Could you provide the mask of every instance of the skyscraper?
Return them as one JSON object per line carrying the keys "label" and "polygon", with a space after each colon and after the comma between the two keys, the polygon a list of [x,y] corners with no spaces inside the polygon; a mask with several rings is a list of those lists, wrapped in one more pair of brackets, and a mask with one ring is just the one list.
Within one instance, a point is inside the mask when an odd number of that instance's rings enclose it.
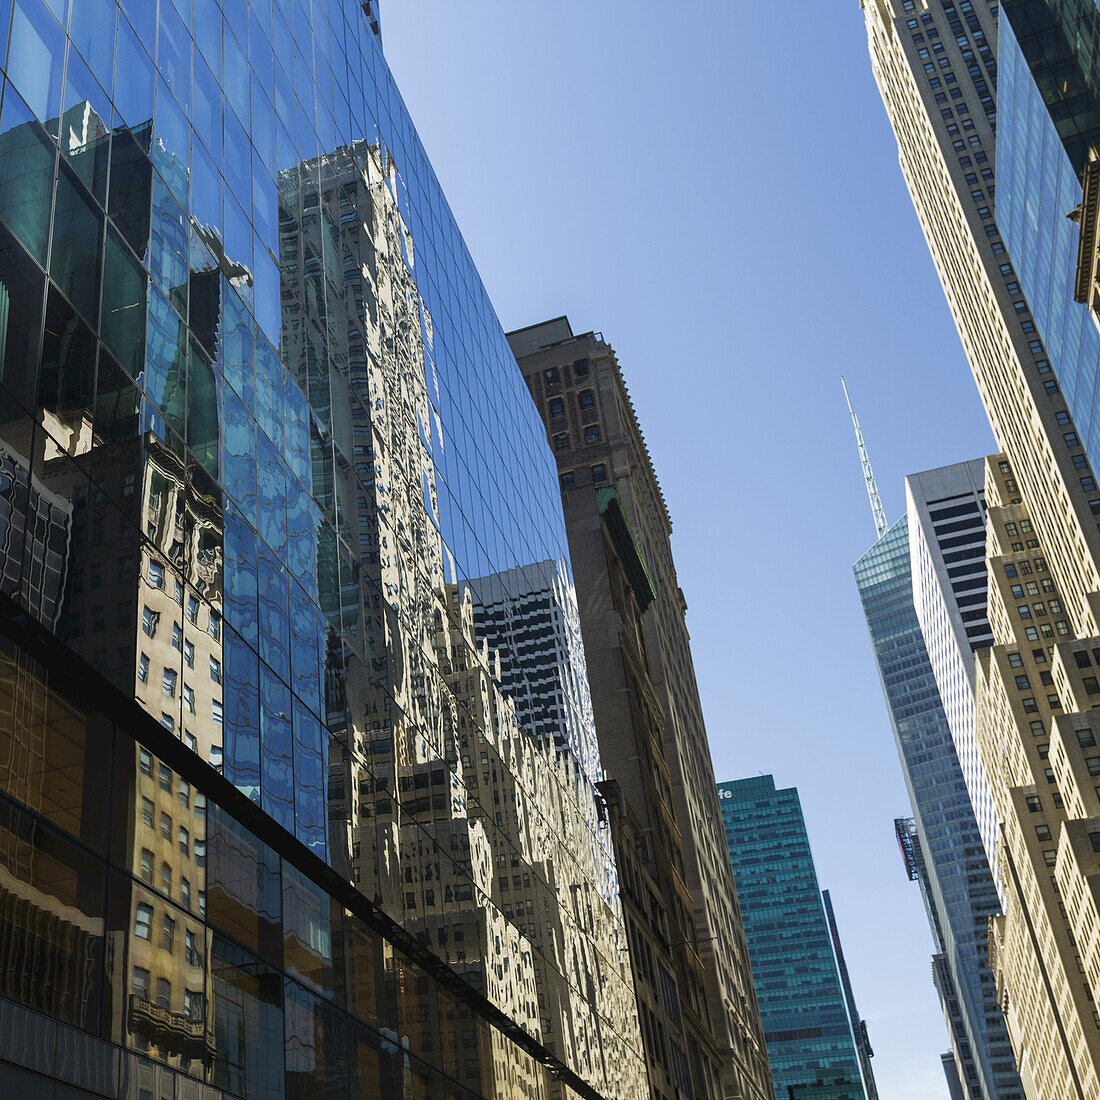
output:
{"label": "skyscraper", "polygon": [[[671,520],[613,349],[596,333],[575,334],[563,316],[508,335],[555,453],[570,548],[578,573],[577,586],[586,659],[594,676],[597,735],[611,781],[612,819],[630,834],[630,817],[648,832],[638,862],[659,888],[646,904],[669,946],[661,950],[690,1019],[685,1029],[695,1081],[718,1080],[722,1096],[760,1099],[771,1095],[770,1075],[728,853],[723,835],[704,721],[693,669],[683,594],[678,585],[671,543]],[[631,945],[635,975],[646,971],[644,945]]]}
{"label": "skyscraper", "polygon": [[985,538],[984,461],[974,460],[906,476],[906,494],[915,610],[987,856],[996,883],[997,816],[975,737],[975,652],[992,644],[992,633],[988,618]]}
{"label": "skyscraper", "polygon": [[[987,964],[986,925],[1001,910],[969,796],[914,605],[907,516],[900,518],[857,562],[854,569],[913,813],[914,827],[923,857],[923,879],[938,962],[934,961],[934,979],[951,1033],[959,1076],[969,1098],[1022,1100],[992,974]],[[962,1029],[953,1025],[956,1014],[961,1014]]]}
{"label": "skyscraper", "polygon": [[[0,35],[5,75],[0,123],[0,1051],[0,1080],[18,1095],[58,1094],[287,1096],[638,1097],[647,1074],[610,834],[603,808],[555,464],[522,378],[382,55],[376,4],[347,0],[14,0]],[[526,579],[545,568],[564,638],[489,630],[478,614],[477,582],[496,577],[503,604],[527,599]]]}
{"label": "skyscraper", "polygon": [[[1001,6],[998,31],[984,6],[865,5],[873,65],[896,135],[905,175],[1002,454],[986,461],[989,616],[996,644],[976,656],[976,738],[1000,824],[997,858],[1005,911],[991,933],[991,958],[1024,1088],[1030,1098],[1079,1097],[1095,1094],[1098,1085],[1100,965],[1089,951],[1096,910],[1088,880],[1095,858],[1088,821],[1100,810],[1096,797],[1090,700],[1100,584],[1094,399],[1100,355],[1100,336],[1082,301],[1093,301],[1093,255],[1076,267],[1078,228],[1066,217],[1080,205],[1089,145],[1100,134],[1092,78],[1098,10],[1090,0],[1053,3],[1011,1]],[[966,102],[972,98],[975,36],[970,19],[997,45],[1000,84],[996,133],[975,132],[958,145],[938,97],[950,81]],[[979,150],[996,158],[996,223],[986,187],[973,175]],[[1089,206],[1076,215],[1093,232]],[[939,59],[921,55],[941,46]]]}
{"label": "skyscraper", "polygon": [[750,958],[755,978],[777,1100],[791,1097],[818,1100],[866,1100],[853,1032],[859,1021],[850,1021],[797,791],[793,788],[777,790],[771,775],[718,784],[723,824],[738,887]]}

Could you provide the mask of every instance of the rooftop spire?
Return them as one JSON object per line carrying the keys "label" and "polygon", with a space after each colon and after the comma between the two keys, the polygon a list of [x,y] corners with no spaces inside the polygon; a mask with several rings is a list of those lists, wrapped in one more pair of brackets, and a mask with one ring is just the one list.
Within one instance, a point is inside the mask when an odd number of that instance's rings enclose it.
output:
{"label": "rooftop spire", "polygon": [[861,463],[878,536],[880,539],[888,529],[884,510],[866,448],[858,418],[852,406],[843,375],[841,380],[848,408],[855,432]]}

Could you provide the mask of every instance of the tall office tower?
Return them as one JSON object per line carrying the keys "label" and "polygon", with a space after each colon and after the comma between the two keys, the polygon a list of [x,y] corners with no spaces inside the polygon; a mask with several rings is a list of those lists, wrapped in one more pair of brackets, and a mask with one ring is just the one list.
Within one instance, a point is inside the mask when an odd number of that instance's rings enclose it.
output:
{"label": "tall office tower", "polygon": [[[987,965],[987,923],[1001,910],[961,767],[915,609],[907,516],[900,518],[857,562],[854,569],[913,812],[916,832],[924,858],[926,893],[937,957],[942,956],[942,964],[934,964],[933,976],[952,1038],[958,1072],[970,1100],[1021,1100],[1022,1095],[992,973]],[[930,514],[934,522],[949,518],[933,508]],[[953,1026],[956,1013],[961,1013],[962,1029]]]}
{"label": "tall office tower", "polygon": [[914,603],[921,630],[995,883],[997,819],[992,796],[975,740],[975,652],[992,644],[992,633],[987,614],[987,580],[985,562],[984,460],[972,460],[906,477],[906,493]]}
{"label": "tall office tower", "polygon": [[945,943],[917,827],[913,818],[895,819],[895,831],[909,880],[918,882],[934,942],[932,961],[933,982],[937,990],[948,1027],[952,1048],[941,1056],[951,1100],[965,1100],[969,1096],[981,1095],[977,1068],[966,1031],[964,1018],[947,961]]}
{"label": "tall office tower", "polygon": [[[671,521],[613,349],[595,333],[575,335],[564,316],[508,335],[556,454],[571,555],[574,559],[585,653],[593,677],[596,726],[603,760],[613,782],[611,815],[620,831],[639,830],[643,841],[633,886],[641,891],[647,875],[655,884],[643,907],[675,948],[661,953],[693,1022],[684,1028],[698,1096],[711,1095],[710,1078],[718,1079],[723,1097],[766,1098],[773,1092],[735,889],[724,838],[685,619],[686,604],[677,581],[671,546]],[[636,975],[652,970],[642,935],[631,956]],[[631,594],[619,591],[625,574]],[[662,1047],[659,1033],[649,1047]]]}
{"label": "tall office tower", "polygon": [[[0,117],[0,999],[0,1081],[13,1095],[306,1097],[621,1098],[645,1095],[646,1068],[610,833],[591,749],[590,712],[555,464],[521,376],[381,53],[376,4],[347,0],[13,0],[0,33],[5,72]],[[550,570],[562,637],[495,631],[478,620],[476,582],[492,577],[519,608],[538,569]]]}
{"label": "tall office tower", "polygon": [[777,1100],[866,1100],[855,1043],[797,790],[793,788],[776,790],[772,775],[717,784],[723,824],[738,888],[749,953],[754,973]]}
{"label": "tall office tower", "polygon": [[822,893],[829,929],[849,1017],[852,1028],[863,1081],[868,1100],[878,1100],[878,1093],[870,1060],[873,1056],[866,1023],[860,1016],[856,1005],[854,993],[843,952],[837,923],[829,892],[825,889]]}
{"label": "tall office tower", "polygon": [[[1098,1024],[1091,999],[1100,993],[1100,964],[1088,971],[1092,894],[1082,871],[1094,859],[1086,821],[1096,812],[1086,716],[1076,713],[1087,705],[1100,587],[1100,503],[1093,474],[1100,438],[1093,430],[1100,334],[1076,297],[1092,298],[1092,255],[1074,270],[1079,230],[1066,216],[1080,204],[1089,144],[1100,134],[1091,71],[1098,13],[1092,0],[1008,2],[1001,7],[998,47],[1001,83],[997,124],[997,223],[983,216],[982,182],[968,178],[979,149],[988,155],[992,134],[973,133],[956,149],[929,81],[951,82],[971,98],[958,51],[974,46],[955,6],[910,12],[880,4],[865,5],[873,63],[896,134],[907,180],[1003,457],[987,464],[989,611],[996,645],[979,654],[977,674],[977,740],[1001,826],[997,863],[1006,908],[991,937],[991,956],[1025,1090],[1031,1098],[1095,1096]],[[940,58],[920,56],[942,43]],[[971,16],[985,25],[985,6]],[[1088,208],[1079,215],[1092,233]]]}

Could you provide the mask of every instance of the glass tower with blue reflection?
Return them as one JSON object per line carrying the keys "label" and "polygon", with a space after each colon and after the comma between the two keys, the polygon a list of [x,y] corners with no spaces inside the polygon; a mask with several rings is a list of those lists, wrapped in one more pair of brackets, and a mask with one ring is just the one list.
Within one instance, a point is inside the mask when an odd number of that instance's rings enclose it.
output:
{"label": "glass tower with blue reflection", "polygon": [[738,893],[777,1100],[866,1100],[851,1026],[797,791],[793,788],[776,790],[772,775],[718,784],[719,802]]}
{"label": "glass tower with blue reflection", "polygon": [[[992,972],[988,968],[987,922],[1001,907],[914,604],[907,516],[901,518],[857,561],[854,570],[913,811],[914,826],[923,855],[922,876],[934,939],[943,959],[934,960],[933,974],[948,1021],[961,1013],[964,1033],[953,1033],[956,1062],[969,1095],[1018,1099],[1022,1095]],[[953,575],[977,574],[986,568],[983,561],[953,566]]]}
{"label": "glass tower with blue reflection", "polygon": [[[488,634],[483,592],[505,620],[531,596],[521,581],[532,566],[552,569],[553,621],[577,621],[555,464],[511,352],[382,55],[376,5],[347,0],[0,0],[0,467],[3,729],[36,728],[36,763],[1,767],[6,885],[83,946],[62,995],[0,977],[0,1006],[87,1045],[118,1072],[78,1082],[102,1096],[122,1095],[119,1075],[193,1078],[232,1096],[637,1095],[645,1074],[608,829],[598,816],[584,655],[549,638],[544,651],[511,652],[508,632]],[[42,883],[20,852],[64,850],[75,875],[111,885],[63,896],[68,878]],[[3,942],[33,944],[44,966],[62,966],[30,916]],[[530,714],[552,714],[562,683],[572,694],[563,729],[532,729]],[[60,1060],[16,1070],[17,1051],[0,1047],[3,1072],[62,1074]],[[88,811],[103,796],[108,810],[101,829]],[[49,785],[64,772],[66,813]]]}

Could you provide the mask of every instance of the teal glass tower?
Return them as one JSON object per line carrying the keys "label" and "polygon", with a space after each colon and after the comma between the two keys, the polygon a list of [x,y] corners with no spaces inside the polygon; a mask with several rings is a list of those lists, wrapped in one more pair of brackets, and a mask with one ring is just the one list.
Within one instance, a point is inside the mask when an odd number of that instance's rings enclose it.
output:
{"label": "teal glass tower", "polygon": [[737,887],[777,1100],[866,1100],[854,1040],[797,790],[793,788],[776,790],[772,775],[718,784],[719,801]]}

